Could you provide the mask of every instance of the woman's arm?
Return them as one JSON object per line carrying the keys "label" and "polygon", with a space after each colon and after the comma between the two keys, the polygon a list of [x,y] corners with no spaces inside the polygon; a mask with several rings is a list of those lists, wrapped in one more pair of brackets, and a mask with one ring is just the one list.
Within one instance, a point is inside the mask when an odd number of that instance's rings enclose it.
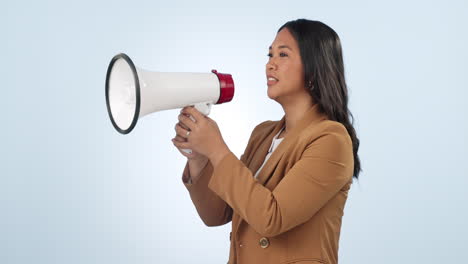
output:
{"label": "woman's arm", "polygon": [[200,160],[190,159],[188,159],[188,163],[185,165],[189,167],[189,173],[185,174],[183,174],[183,182],[192,184],[192,181],[196,181],[201,174],[202,169],[207,165],[207,162],[209,162],[208,158],[204,157]]}
{"label": "woman's arm", "polygon": [[[189,192],[192,201],[195,206],[198,213],[203,222],[208,226],[218,226],[226,224],[232,220],[232,208],[214,192],[208,188],[208,182],[210,181],[213,171],[213,167],[207,159],[205,165],[195,162],[187,162],[182,177],[183,182]],[[195,172],[199,170],[199,175],[192,178],[190,174]]]}
{"label": "woman's arm", "polygon": [[[232,217],[233,211],[230,205],[228,204],[207,186],[212,177],[213,171],[213,164],[208,160],[204,165],[201,161],[193,162],[187,162],[186,166],[183,173],[182,180],[187,189],[200,217],[207,226],[219,226],[232,221]],[[240,161],[245,165],[245,154],[252,151],[251,147],[254,140],[255,131],[264,124],[269,122],[263,122],[255,127],[251,133],[249,140],[244,152],[241,156]],[[196,175],[198,170],[199,172],[198,177],[191,177],[191,175]],[[195,165],[195,168],[190,166]]]}
{"label": "woman's arm", "polygon": [[334,196],[343,188],[345,184],[352,180],[353,166],[353,157],[351,141],[344,128],[335,127],[329,130],[317,139],[309,144],[298,161],[292,167],[272,192],[254,179],[251,171],[231,153],[227,154],[214,169],[208,187],[231,206],[233,210],[259,233],[268,236],[276,236],[308,220]]}

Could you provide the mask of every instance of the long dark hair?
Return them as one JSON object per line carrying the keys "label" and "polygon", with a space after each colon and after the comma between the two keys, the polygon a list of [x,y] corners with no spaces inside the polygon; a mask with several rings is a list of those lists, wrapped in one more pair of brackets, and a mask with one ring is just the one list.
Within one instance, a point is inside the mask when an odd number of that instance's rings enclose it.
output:
{"label": "long dark hair", "polygon": [[300,50],[300,54],[304,69],[304,80],[308,91],[316,103],[318,103],[319,110],[327,115],[330,120],[336,121],[344,125],[352,140],[354,160],[354,170],[353,175],[357,180],[361,170],[361,166],[358,151],[360,142],[356,134],[353,124],[354,119],[352,114],[348,108],[348,89],[345,81],[342,51],[340,40],[336,32],[331,28],[322,22],[303,19],[289,21],[279,28],[278,32],[285,28],[289,30],[297,42]]}

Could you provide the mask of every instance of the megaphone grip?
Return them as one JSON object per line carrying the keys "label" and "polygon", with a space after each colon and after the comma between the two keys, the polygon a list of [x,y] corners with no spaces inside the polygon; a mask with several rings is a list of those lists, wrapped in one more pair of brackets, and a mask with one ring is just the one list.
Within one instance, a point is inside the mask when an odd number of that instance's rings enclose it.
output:
{"label": "megaphone grip", "polygon": [[[194,105],[195,108],[204,115],[206,116],[209,115],[211,109],[212,103],[208,102],[209,103],[198,103]],[[189,154],[192,154],[192,150],[190,149],[181,149],[185,152]],[[189,118],[194,122],[196,122],[196,120],[190,114]]]}

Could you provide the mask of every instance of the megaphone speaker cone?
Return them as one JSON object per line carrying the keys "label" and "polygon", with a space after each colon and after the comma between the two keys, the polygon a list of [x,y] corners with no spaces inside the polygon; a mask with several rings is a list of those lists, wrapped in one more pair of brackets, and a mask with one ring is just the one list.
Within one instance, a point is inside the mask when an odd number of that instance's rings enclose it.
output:
{"label": "megaphone speaker cone", "polygon": [[131,132],[136,125],[139,117],[141,102],[141,97],[140,84],[136,68],[131,59],[125,53],[120,53],[113,57],[108,67],[106,78],[105,92],[107,109],[110,119],[115,129],[122,134],[127,134]]}

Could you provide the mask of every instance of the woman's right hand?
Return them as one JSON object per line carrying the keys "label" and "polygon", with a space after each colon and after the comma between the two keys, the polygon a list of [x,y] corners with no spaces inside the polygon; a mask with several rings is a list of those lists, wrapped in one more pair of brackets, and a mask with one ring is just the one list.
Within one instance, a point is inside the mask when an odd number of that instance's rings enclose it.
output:
{"label": "woman's right hand", "polygon": [[[175,127],[176,135],[172,140],[180,142],[186,142],[187,140],[184,136],[190,129],[183,124],[179,122],[178,122]],[[176,147],[179,151],[179,152],[190,160],[204,160],[206,157],[192,150],[190,154],[184,151],[180,148]]]}
{"label": "woman's right hand", "polygon": [[[190,176],[191,174],[192,181],[196,180],[196,179],[199,175],[201,171],[209,161],[207,157],[199,153],[192,150],[192,153],[190,154],[184,151],[180,148],[176,147],[183,156],[187,157],[189,164]],[[183,124],[179,122],[175,125],[176,135],[172,140],[180,142],[186,142],[187,139],[184,136],[189,129],[188,127],[187,127]]]}

